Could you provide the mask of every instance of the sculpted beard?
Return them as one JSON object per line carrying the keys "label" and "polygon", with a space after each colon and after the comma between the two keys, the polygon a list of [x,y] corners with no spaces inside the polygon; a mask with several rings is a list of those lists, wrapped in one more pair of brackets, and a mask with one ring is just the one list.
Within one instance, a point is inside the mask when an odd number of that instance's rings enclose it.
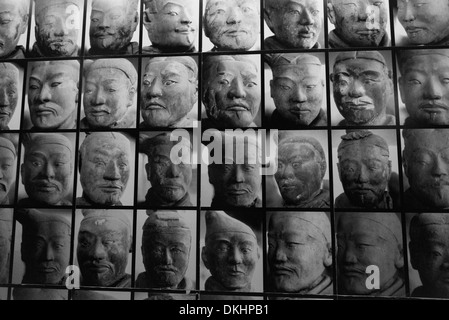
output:
{"label": "sculpted beard", "polygon": [[[132,25],[124,25],[124,26],[117,28],[115,32],[99,31],[93,30],[94,38],[94,42],[98,48],[103,49],[115,50],[119,50],[127,46],[130,42],[133,36],[133,32],[131,26]],[[98,37],[105,34],[113,36],[113,38],[99,39]]]}
{"label": "sculpted beard", "polygon": [[[206,94],[206,101],[205,103],[208,107],[208,116],[216,121],[220,121],[222,125],[231,124],[235,126],[244,127],[249,125],[253,121],[250,108],[248,105],[248,109],[244,111],[229,111],[219,108],[216,97],[217,95],[217,91],[213,89],[208,88]],[[244,101],[243,99],[239,99],[237,100]]]}
{"label": "sculpted beard", "polygon": [[[73,54],[75,45],[71,39],[67,37],[57,37],[57,39],[51,39],[53,38],[50,32],[46,32],[46,33],[38,37],[37,41],[39,48],[45,50],[49,55],[54,56],[67,56]],[[64,42],[64,45],[59,45],[61,44],[60,40]]]}

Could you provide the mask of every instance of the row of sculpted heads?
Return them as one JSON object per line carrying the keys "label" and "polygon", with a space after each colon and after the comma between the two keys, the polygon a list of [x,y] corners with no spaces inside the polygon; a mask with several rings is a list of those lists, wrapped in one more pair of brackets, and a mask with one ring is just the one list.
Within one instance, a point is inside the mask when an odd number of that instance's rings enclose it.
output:
{"label": "row of sculpted heads", "polygon": [[[342,136],[337,151],[337,163],[338,173],[344,192],[336,197],[335,207],[342,208],[396,209],[402,206],[398,175],[391,170],[394,157],[384,136],[366,130],[350,131]],[[279,134],[275,159],[277,168],[274,174],[274,182],[269,175],[267,206],[275,207],[330,208],[329,182],[325,177],[328,164],[325,150],[318,138],[293,131],[286,131]],[[258,207],[262,204],[261,195],[262,167],[261,146],[256,136],[222,134],[220,139],[208,145],[211,162],[208,166],[208,177],[214,191],[211,207]],[[447,156],[449,129],[405,129],[403,133],[404,140],[403,161],[404,173],[408,179],[404,184],[403,207],[413,211],[420,210],[445,209],[449,208],[448,187],[449,164]],[[24,160],[20,168],[21,180],[28,197],[19,201],[19,205],[28,207],[39,206],[71,205],[70,191],[72,187],[75,151],[74,143],[69,138],[75,135],[48,133],[44,134],[26,134],[22,140],[25,147]],[[121,205],[121,199],[127,187],[134,156],[131,152],[131,141],[124,135],[117,132],[97,132],[88,134],[80,146],[78,164],[83,195],[77,199],[77,205]],[[157,207],[184,207],[193,206],[190,194],[193,173],[192,154],[192,145],[188,138],[172,139],[169,132],[150,136],[141,133],[139,152],[146,155],[145,174],[140,177],[150,183],[145,199],[138,205]],[[14,190],[17,162],[17,135],[10,134],[0,137],[1,185],[1,204],[10,204],[8,196]],[[172,153],[174,148],[183,152],[183,158],[173,160]],[[241,156],[228,151],[236,146],[241,146],[243,152]],[[279,199],[269,200],[279,190]]]}
{"label": "row of sculpted heads", "polygon": [[[143,53],[184,52],[196,52],[195,44],[198,33],[198,2],[182,0],[144,0],[143,22],[152,46],[143,47]],[[82,30],[83,0],[61,0],[49,2],[35,0],[35,42],[28,57],[79,56],[80,52],[79,44]],[[139,22],[139,0],[130,1],[120,0],[107,1],[101,0],[92,0],[89,10],[89,32],[90,48],[86,53],[92,55],[129,54],[140,54],[138,42],[132,41]],[[247,50],[254,46],[259,35],[259,4],[253,0],[242,1],[238,0],[226,1],[209,0],[206,5],[203,22],[206,35],[219,50]],[[0,31],[5,43],[1,52],[1,58],[24,58],[24,48],[18,44],[20,38],[27,30],[29,16],[30,0],[13,1],[9,0],[1,0],[0,9],[9,15],[6,25]]]}
{"label": "row of sculpted heads", "polygon": [[[47,133],[45,134],[26,134],[21,138],[24,145],[24,160],[20,167],[21,181],[27,196],[16,203],[20,206],[31,207],[67,206],[72,204],[71,191],[73,187],[73,180],[75,157],[74,134]],[[80,146],[78,154],[78,167],[80,174],[80,181],[84,194],[76,200],[78,205],[98,205],[111,206],[120,204],[120,199],[125,191],[130,176],[131,148],[131,141],[122,133],[98,132],[87,135]],[[17,137],[11,134],[12,138],[0,136],[0,150],[1,172],[0,184],[2,188],[1,197],[2,204],[12,203],[8,197],[13,188],[17,163]]]}
{"label": "row of sculpted heads", "polygon": [[[345,126],[387,126],[396,124],[394,106],[392,73],[384,55],[377,51],[349,51],[336,54],[330,79],[332,84],[334,102],[343,119],[338,125]],[[271,95],[274,101],[275,109],[270,119],[270,128],[293,128],[303,126],[327,126],[325,98],[324,74],[322,70],[324,64],[315,56],[308,54],[295,54],[272,54],[268,56],[268,62],[272,70],[273,78],[270,83]],[[400,97],[405,106],[408,116],[403,124],[408,127],[419,127],[445,125],[449,124],[449,92],[446,88],[447,74],[449,63],[449,49],[421,49],[419,50],[400,50],[397,56],[400,75],[398,81]]]}
{"label": "row of sculpted heads", "polygon": [[[366,0],[349,1],[345,0],[327,0],[328,19],[335,26],[329,35],[329,46],[333,48],[352,47],[367,47],[390,46],[390,41],[387,29],[389,21],[389,8],[392,4],[394,12],[405,31],[406,35],[403,45],[445,45],[449,34],[449,25],[445,18],[449,10],[448,4],[443,0],[434,1],[423,5],[414,1],[398,0],[395,6],[387,0],[378,1]],[[322,0],[267,0],[263,11],[265,22],[274,35],[265,40],[266,49],[307,49],[320,47],[318,40],[323,28],[324,9]],[[143,53],[184,52],[195,52],[195,43],[198,33],[198,3],[194,1],[178,0],[144,0],[143,22],[152,45],[143,48]],[[214,46],[213,50],[249,50],[255,46],[260,33],[260,12],[259,3],[254,0],[208,0],[205,5],[203,18],[204,32]],[[49,3],[38,0],[35,3],[35,32],[36,42],[33,46],[31,53],[33,57],[46,56],[74,56],[79,54],[78,44],[82,28],[83,4],[81,0],[60,0]],[[89,35],[91,45],[88,54],[139,54],[138,43],[131,41],[139,23],[139,2],[135,0],[131,1],[117,0],[111,1],[93,0],[89,9],[90,14]],[[8,15],[7,23],[0,30],[4,45],[0,53],[3,58],[24,58],[24,48],[16,45],[28,26],[30,0],[15,1],[2,0],[0,6]]]}
{"label": "row of sculpted heads", "polygon": [[[338,125],[345,126],[361,126],[392,125],[396,123],[393,93],[393,79],[384,55],[376,51],[356,51],[337,54],[330,77],[335,104],[343,119]],[[236,128],[256,126],[261,102],[261,89],[260,72],[255,57],[251,55],[237,56],[220,56],[206,56],[203,65],[202,90],[201,98],[207,118],[203,118],[203,128]],[[324,65],[314,54],[274,54],[267,56],[274,77],[270,82],[270,93],[276,107],[269,120],[270,128],[295,128],[327,125]],[[198,101],[198,65],[192,57],[155,57],[146,63],[142,76],[141,97],[141,128],[154,128],[193,127],[194,107]],[[83,101],[85,118],[81,120],[81,128],[131,128],[136,127],[138,74],[133,64],[125,59],[101,59],[85,62]],[[400,95],[408,114],[405,123],[406,127],[444,125],[449,123],[449,96],[445,84],[449,53],[447,49],[400,51],[398,55]],[[79,90],[79,61],[39,61],[30,63],[27,92],[30,117],[28,128],[40,130],[73,129],[76,125]],[[20,100],[20,68],[11,63],[1,63],[0,71],[3,77],[0,81],[0,124],[2,130],[7,130]]]}
{"label": "row of sculpted heads", "polygon": [[[193,119],[189,118],[189,113],[198,111],[194,108],[198,99],[198,63],[189,56],[151,58],[145,65],[142,76],[141,97],[141,128],[154,128],[193,127]],[[203,99],[210,122],[207,126],[230,127],[246,127],[255,126],[253,121],[259,111],[260,103],[260,77],[259,68],[253,57],[239,56],[212,56],[204,62],[204,87]],[[85,118],[81,119],[81,128],[88,129],[111,128],[136,128],[138,74],[134,66],[128,59],[103,59],[85,61],[84,66],[83,110]],[[39,61],[30,63],[27,90],[30,119],[28,127],[34,130],[76,129],[77,110],[79,95],[79,78],[80,66],[78,61]],[[1,63],[0,72],[5,78],[1,81],[0,106],[2,111],[1,130],[9,130],[8,125],[18,105],[20,84],[19,79],[20,68],[11,63]]]}
{"label": "row of sculpted heads", "polygon": [[[396,213],[360,212],[336,213],[336,266],[333,262],[332,235],[329,215],[323,212],[271,212],[268,218],[266,263],[267,263],[266,292],[300,294],[333,295],[333,268],[337,267],[338,293],[346,295],[405,296],[404,250],[401,222]],[[254,277],[262,256],[260,241],[261,231],[232,214],[219,211],[207,211],[205,215],[204,245],[201,251],[201,260],[209,272],[204,284],[205,291],[254,292]],[[118,287],[131,287],[131,276],[126,272],[133,239],[129,219],[123,210],[84,210],[78,233],[76,248],[77,261],[81,270],[81,284],[85,286]],[[135,286],[139,288],[146,288],[190,290],[195,288],[195,282],[187,275],[192,244],[193,230],[181,211],[147,211],[148,217],[142,227],[142,241],[141,250],[145,272],[138,273]],[[66,279],[65,268],[69,263],[71,236],[71,223],[60,213],[31,209],[17,214],[22,227],[21,257],[26,266],[22,283],[62,285]],[[444,266],[447,262],[447,235],[449,228],[447,213],[421,213],[413,216],[409,226],[410,265],[418,271],[422,284],[413,290],[412,296],[448,298],[449,290],[445,278]],[[8,283],[9,260],[11,243],[12,209],[2,209],[0,216],[4,246],[0,246],[0,271],[2,283]],[[373,289],[366,286],[370,273],[365,271],[371,266],[377,266],[379,273],[379,287]],[[14,291],[14,299],[27,298],[26,289],[17,287]]]}

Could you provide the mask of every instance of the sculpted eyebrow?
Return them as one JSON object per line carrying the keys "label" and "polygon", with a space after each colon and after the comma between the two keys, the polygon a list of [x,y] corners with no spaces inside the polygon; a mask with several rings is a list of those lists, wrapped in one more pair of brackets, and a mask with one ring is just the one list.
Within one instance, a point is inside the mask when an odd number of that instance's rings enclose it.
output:
{"label": "sculpted eyebrow", "polygon": [[365,71],[360,74],[362,74],[368,76],[375,77],[379,77],[381,74],[379,72],[373,71],[367,70],[369,71]]}
{"label": "sculpted eyebrow", "polygon": [[30,82],[33,81],[39,82],[41,85],[42,81],[40,79],[35,77],[36,76],[31,76],[30,78]]}
{"label": "sculpted eyebrow", "polygon": [[167,72],[163,72],[162,75],[165,77],[178,77],[178,79],[181,75],[178,73],[171,71],[165,71]]}

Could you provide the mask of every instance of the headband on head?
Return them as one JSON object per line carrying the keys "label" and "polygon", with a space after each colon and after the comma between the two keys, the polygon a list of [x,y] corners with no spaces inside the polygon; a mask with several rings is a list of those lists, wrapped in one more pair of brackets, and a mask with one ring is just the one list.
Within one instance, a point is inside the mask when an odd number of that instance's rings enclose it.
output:
{"label": "headband on head", "polygon": [[62,134],[54,133],[34,133],[25,136],[24,143],[25,149],[27,154],[33,148],[41,145],[50,144],[54,144],[63,146],[68,149],[73,156],[73,147],[71,141],[67,137]]}
{"label": "headband on head", "polygon": [[350,60],[362,59],[373,60],[383,64],[386,68],[387,66],[385,59],[382,54],[377,51],[348,51],[346,52],[342,52],[338,54],[335,60],[334,65],[338,64],[338,63]]}

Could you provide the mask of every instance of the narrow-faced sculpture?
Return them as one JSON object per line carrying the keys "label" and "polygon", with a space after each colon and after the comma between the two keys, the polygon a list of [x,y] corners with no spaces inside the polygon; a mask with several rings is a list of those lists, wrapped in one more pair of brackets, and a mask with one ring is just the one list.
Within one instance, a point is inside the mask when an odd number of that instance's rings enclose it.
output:
{"label": "narrow-faced sculpture", "polygon": [[[322,194],[322,183],[327,167],[324,151],[319,141],[312,137],[299,136],[288,137],[279,141],[278,152],[278,169],[275,174],[276,182],[283,199],[286,206],[309,207],[317,206],[322,207],[329,204],[329,194]],[[315,201],[322,198],[323,202]]]}
{"label": "narrow-faced sculpture", "polygon": [[[389,146],[383,138],[368,131],[355,131],[343,136],[342,141],[338,148],[338,163],[337,163],[340,180],[343,186],[344,191],[344,195],[338,197],[336,201],[336,207],[347,207],[374,208],[393,209],[392,204],[390,199],[386,190],[391,176],[391,162],[389,159]],[[345,201],[341,198],[348,198],[349,204]]]}
{"label": "narrow-faced sculpture", "polygon": [[[261,173],[260,154],[261,150],[256,140],[250,137],[246,139],[242,136],[234,140],[232,136],[223,135],[223,139],[220,140],[223,153],[219,163],[213,163],[208,166],[209,181],[214,188],[214,196],[211,207],[256,207],[260,205],[259,193],[261,188]],[[236,152],[235,157],[229,150],[240,145],[244,148]]]}
{"label": "narrow-faced sculpture", "polygon": [[10,261],[11,241],[12,233],[13,213],[13,209],[3,208],[0,211],[0,284],[7,284],[9,280]]}
{"label": "narrow-faced sculpture", "polygon": [[8,126],[15,112],[19,99],[19,90],[20,86],[19,81],[19,70],[17,66],[11,63],[0,63],[0,73],[1,77],[0,82],[0,131],[9,130]]}
{"label": "narrow-faced sculpture", "polygon": [[126,212],[118,210],[89,209],[83,211],[84,218],[81,222],[78,235],[77,253],[77,257],[82,277],[82,284],[88,286],[117,287],[126,287],[130,285],[130,275],[126,273],[126,268],[131,247],[132,241],[131,226]]}
{"label": "narrow-faced sculpture", "polygon": [[26,32],[28,25],[30,0],[22,0],[18,1],[14,0],[0,0],[0,57],[3,59],[9,58],[14,59],[20,59],[24,58],[24,47],[18,46],[21,36]]}
{"label": "narrow-faced sculpture", "polygon": [[329,35],[329,46],[332,48],[357,47],[376,47],[389,45],[389,39],[386,31],[388,20],[388,14],[389,0],[328,0],[328,15],[329,21],[336,27]]}
{"label": "narrow-faced sculpture", "polygon": [[302,293],[324,293],[327,288],[332,294],[332,281],[329,275],[329,269],[332,265],[331,238],[331,228],[329,219],[324,212],[276,212],[271,214],[268,230],[268,255],[269,277],[274,290],[278,292]]}
{"label": "narrow-faced sculpture", "polygon": [[211,123],[211,127],[218,128],[229,128],[252,127],[256,125],[253,122],[259,110],[261,99],[259,69],[252,56],[211,56],[204,62],[203,77],[203,102],[205,106],[208,119]]}
{"label": "narrow-faced sculpture", "polygon": [[78,104],[79,62],[74,60],[39,61],[30,63],[30,74],[28,84],[28,102],[30,110],[30,117],[35,129],[46,130],[72,129],[76,128],[76,121]]}
{"label": "narrow-faced sculpture", "polygon": [[133,54],[138,54],[138,44],[131,42],[135,31],[136,31],[139,19],[138,10],[138,0],[92,0],[92,9],[90,19],[90,26],[89,33],[91,48],[89,51],[90,54],[103,54],[107,55],[120,53]]}
{"label": "narrow-faced sculpture", "polygon": [[259,3],[254,0],[207,0],[203,19],[204,31],[206,35],[214,45],[214,51],[220,51],[249,50],[255,45],[260,34],[260,26]]}
{"label": "narrow-faced sculpture", "polygon": [[420,213],[413,217],[410,226],[410,240],[409,244],[410,254],[410,259],[412,267],[418,271],[422,285],[413,290],[412,296],[416,297],[439,298],[449,298],[449,286],[447,282],[447,264],[449,244],[449,221],[447,215],[443,213]]}
{"label": "narrow-faced sculpture", "polygon": [[24,217],[19,219],[23,226],[21,250],[22,259],[25,264],[25,273],[22,283],[39,284],[62,285],[66,275],[65,271],[70,261],[71,226],[70,222],[60,213],[39,211],[35,209],[29,209],[24,213]]}
{"label": "narrow-faced sculpture", "polygon": [[270,29],[274,34],[274,39],[269,38],[265,40],[265,49],[304,49],[319,48],[318,38],[322,30],[323,20],[323,5],[322,1],[316,0],[269,0],[265,2],[264,15],[265,21]]}
{"label": "narrow-faced sculpture", "polygon": [[172,149],[180,144],[184,145],[186,150],[191,150],[191,146],[189,141],[184,139],[180,142],[171,140],[169,133],[164,133],[143,141],[141,145],[141,150],[147,154],[148,158],[148,162],[145,166],[147,180],[151,183],[151,187],[148,191],[146,198],[145,205],[159,207],[187,206],[192,205],[190,201],[190,197],[188,193],[192,179],[192,165],[188,162],[174,163],[171,158]]}
{"label": "narrow-faced sculpture", "polygon": [[130,160],[131,154],[129,141],[122,133],[104,132],[96,132],[88,135],[83,142],[80,148],[79,159],[80,182],[83,189],[83,197],[77,200],[81,203],[93,205],[105,205],[110,206],[117,205],[121,205],[120,200],[126,188],[129,179],[130,171]]}
{"label": "narrow-faced sculpture", "polygon": [[[383,296],[403,296],[405,292],[402,271],[404,265],[402,241],[401,223],[395,213],[380,213],[353,212],[349,213],[341,213],[338,218],[337,227],[337,258],[339,293],[344,294]],[[379,267],[379,289],[370,289],[366,284],[369,274],[365,273],[368,267],[373,265]]]}
{"label": "narrow-faced sculpture", "polygon": [[212,275],[206,280],[205,287],[206,291],[217,291],[221,290],[230,291],[251,291],[251,284],[257,262],[260,257],[260,253],[255,233],[249,226],[236,219],[229,216],[223,212],[208,211],[206,214],[206,226],[205,245],[202,250],[201,257],[206,267]]}
{"label": "narrow-faced sculpture", "polygon": [[141,105],[141,112],[143,120],[142,126],[147,127],[175,127],[192,126],[192,121],[187,118],[187,114],[191,111],[198,99],[198,83],[197,78],[198,68],[196,63],[191,57],[185,56],[180,57],[160,57],[150,59],[145,68],[142,84]]}
{"label": "narrow-faced sculpture", "polygon": [[35,134],[25,145],[25,151],[24,162],[21,167],[21,172],[22,182],[29,198],[33,203],[50,206],[59,205],[71,205],[70,201],[65,200],[72,186],[73,163],[74,159],[73,148],[69,139],[62,134],[50,133],[45,134]]}
{"label": "narrow-faced sculpture", "polygon": [[446,87],[449,80],[449,50],[445,49],[423,50],[399,51],[398,60],[401,76],[399,79],[399,86],[401,98],[404,103],[410,117],[405,122],[405,126],[426,126],[445,125],[449,124],[449,89]]}
{"label": "narrow-faced sculpture", "polygon": [[32,55],[38,57],[51,57],[62,56],[66,57],[73,56],[77,56],[79,49],[78,44],[81,27],[82,19],[81,1],[77,0],[58,0],[49,2],[36,0],[35,3],[35,11],[36,25],[35,29],[36,43],[33,48]]}
{"label": "narrow-faced sculpture", "polygon": [[387,115],[387,108],[391,98],[393,90],[393,85],[387,65],[383,56],[378,51],[357,51],[355,52],[345,52],[338,54],[335,60],[333,72],[330,77],[333,84],[334,101],[340,113],[345,119],[340,125],[395,125],[395,117],[391,115]]}
{"label": "narrow-faced sculpture", "polygon": [[406,31],[409,42],[413,45],[446,45],[449,37],[449,23],[446,18],[449,13],[449,3],[444,0],[436,0],[425,2],[420,2],[417,0],[398,0],[397,3],[398,7],[397,16],[399,21]]}
{"label": "narrow-faced sculpture", "polygon": [[404,171],[408,179],[410,187],[405,193],[404,205],[408,208],[413,210],[426,209],[444,209],[449,208],[449,146],[448,142],[449,136],[449,131],[445,129],[405,129],[403,133],[405,144],[403,155],[403,161]]}
{"label": "narrow-faced sculpture", "polygon": [[143,23],[148,33],[148,36],[152,44],[151,48],[163,52],[190,52],[195,50],[195,41],[197,37],[198,23],[198,3],[194,1],[184,0],[144,0],[145,8],[143,19]]}
{"label": "narrow-faced sculpture", "polygon": [[15,178],[17,166],[17,160],[16,149],[14,145],[9,138],[3,137],[0,136],[0,174],[1,172],[0,181],[0,204],[9,204],[10,202],[8,195],[15,181]]}
{"label": "narrow-faced sculpture", "polygon": [[86,118],[81,121],[81,127],[94,128],[98,129],[105,128],[131,128],[135,127],[136,121],[136,102],[137,80],[137,72],[131,62],[125,59],[99,59],[90,64],[86,69],[85,73],[84,110]]}
{"label": "narrow-faced sculpture", "polygon": [[[147,211],[148,217],[143,227],[142,244],[141,248],[145,270],[146,285],[142,287],[161,288],[184,289],[189,286],[189,281],[185,277],[189,262],[189,258],[192,238],[191,231],[181,213],[176,211]],[[143,277],[143,274],[138,277]]]}
{"label": "narrow-faced sculpture", "polygon": [[325,95],[325,86],[323,68],[321,62],[317,57],[307,54],[282,54],[272,60],[271,67],[273,74],[273,78],[270,82],[271,96],[274,101],[276,109],[276,113],[279,114],[279,121],[276,115],[272,115],[272,122],[276,123],[280,128],[288,124],[295,127],[306,126],[326,125],[326,117],[325,113],[322,109]]}

